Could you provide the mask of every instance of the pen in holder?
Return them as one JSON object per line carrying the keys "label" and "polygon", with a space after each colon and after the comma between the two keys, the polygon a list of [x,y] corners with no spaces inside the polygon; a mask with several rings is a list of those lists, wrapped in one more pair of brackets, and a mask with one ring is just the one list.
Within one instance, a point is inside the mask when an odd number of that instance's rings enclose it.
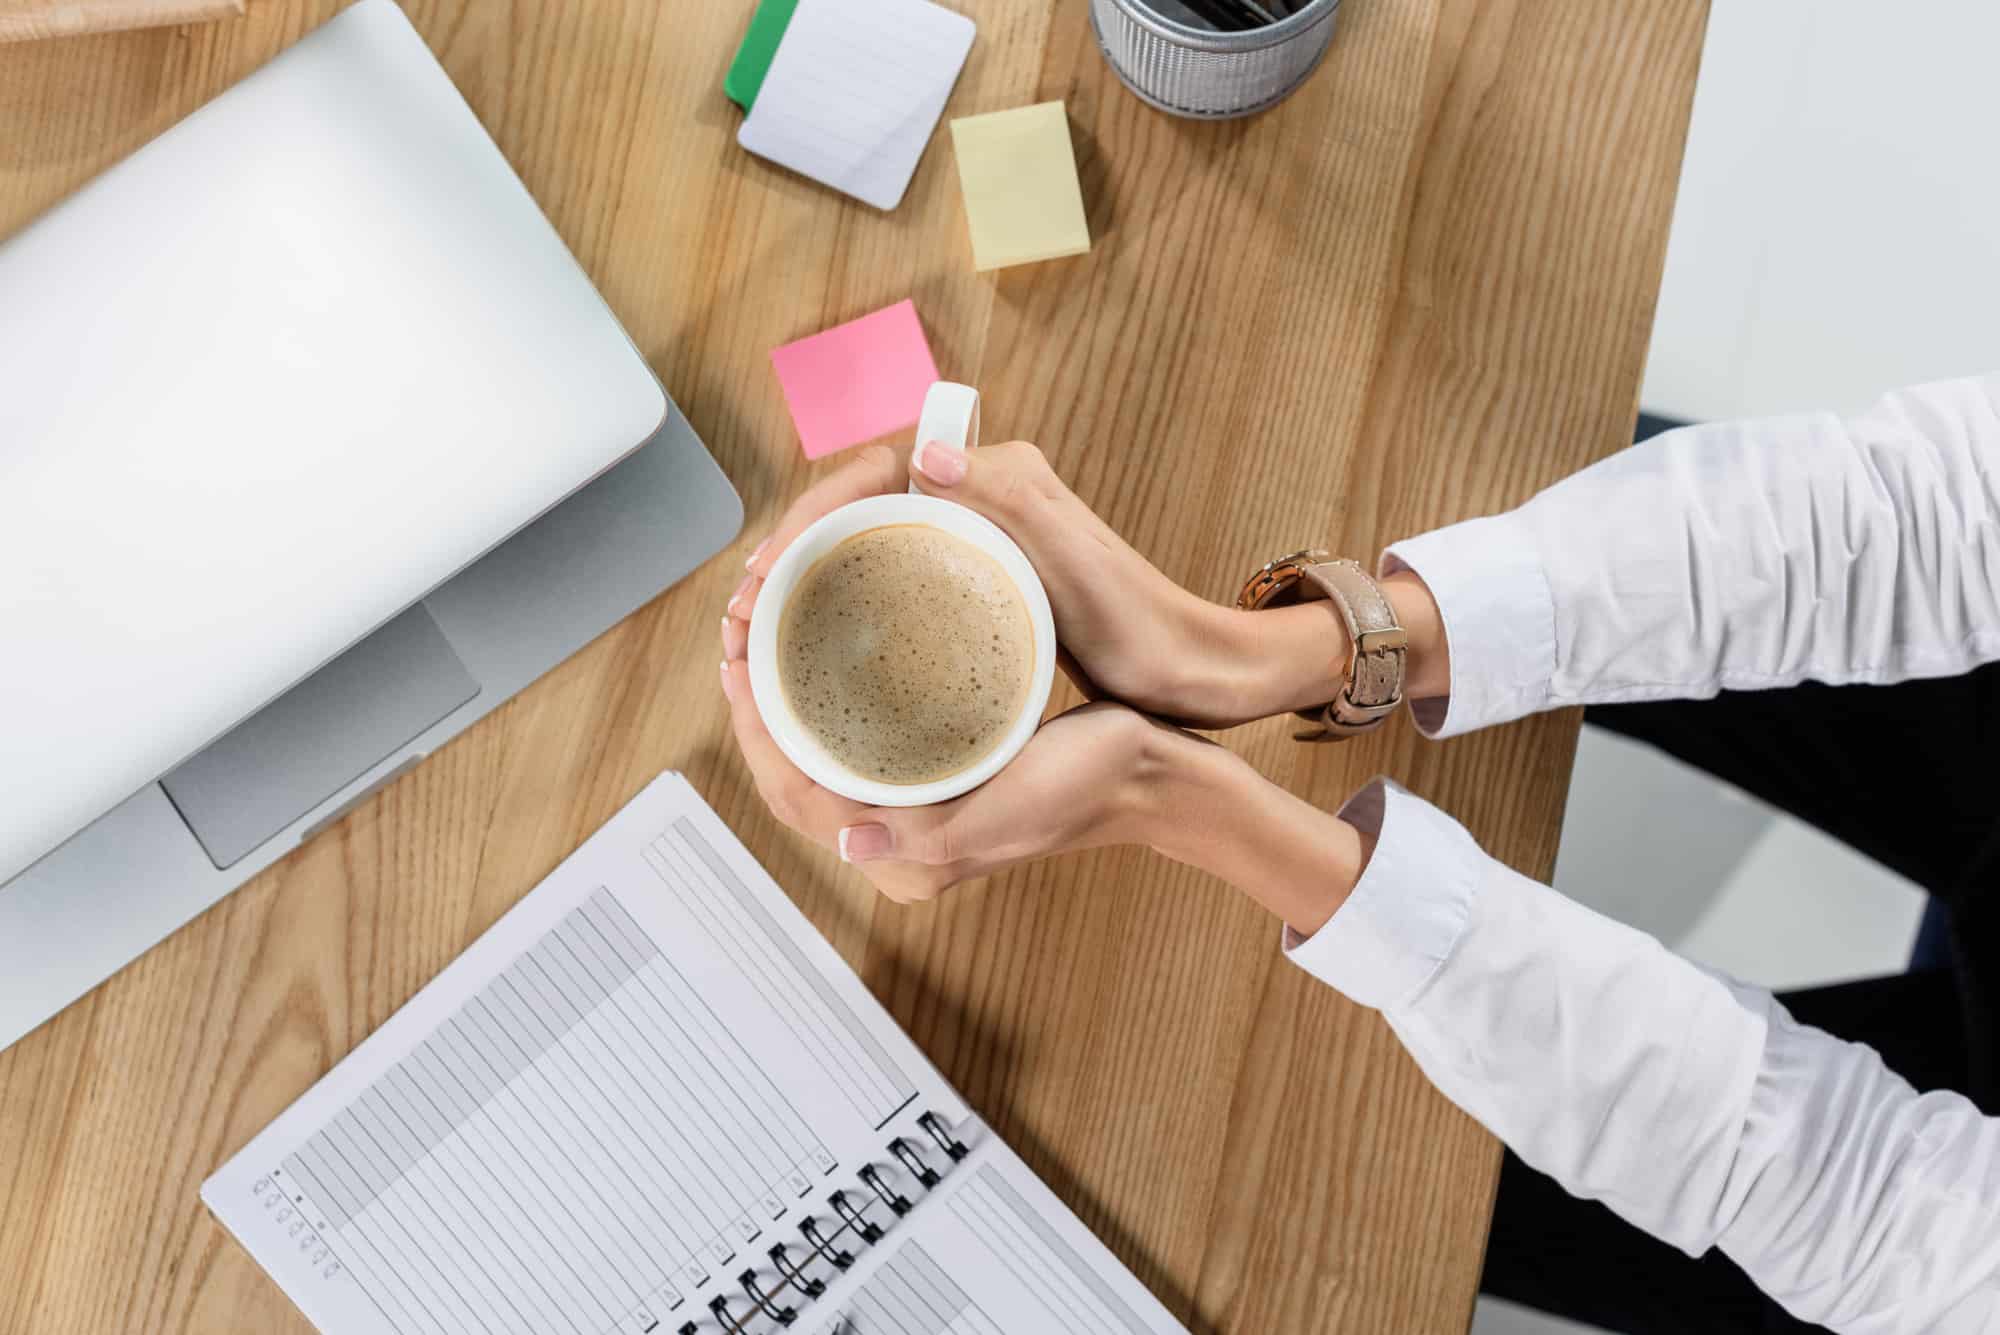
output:
{"label": "pen in holder", "polygon": [[1295,90],[1321,61],[1333,37],[1340,0],[1089,0],[1093,28],[1101,51],[1122,82],[1145,102],[1172,115],[1216,119],[1246,116],[1270,107]]}

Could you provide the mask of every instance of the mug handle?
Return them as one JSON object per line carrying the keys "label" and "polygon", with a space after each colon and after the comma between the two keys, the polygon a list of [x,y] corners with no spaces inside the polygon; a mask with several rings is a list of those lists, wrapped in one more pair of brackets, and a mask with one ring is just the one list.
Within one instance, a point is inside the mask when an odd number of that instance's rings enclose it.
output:
{"label": "mug handle", "polygon": [[[933,440],[967,450],[979,444],[979,392],[972,387],[955,382],[937,381],[928,388],[917,425],[915,439],[918,444]],[[908,489],[911,494],[922,494],[912,482]]]}

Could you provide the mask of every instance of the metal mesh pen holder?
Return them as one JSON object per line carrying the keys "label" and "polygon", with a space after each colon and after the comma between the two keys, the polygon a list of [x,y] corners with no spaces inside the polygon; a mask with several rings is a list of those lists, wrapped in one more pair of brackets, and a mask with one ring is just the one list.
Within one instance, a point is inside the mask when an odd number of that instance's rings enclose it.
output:
{"label": "metal mesh pen holder", "polygon": [[1340,0],[1312,0],[1293,14],[1269,26],[1241,32],[1218,32],[1170,18],[1144,0],[1090,0],[1092,25],[1101,50],[1121,81],[1146,103],[1173,115],[1220,120],[1249,115],[1270,107],[1294,91],[1321,61],[1332,39]]}

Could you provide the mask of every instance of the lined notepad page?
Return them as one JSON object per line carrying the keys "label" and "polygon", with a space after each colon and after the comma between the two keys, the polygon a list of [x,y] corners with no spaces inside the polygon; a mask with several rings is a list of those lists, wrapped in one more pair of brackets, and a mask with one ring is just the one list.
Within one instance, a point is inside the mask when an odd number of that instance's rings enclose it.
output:
{"label": "lined notepad page", "polygon": [[976,28],[970,19],[925,0],[800,0],[738,137],[743,148],[886,211],[897,206],[905,192],[969,52]]}
{"label": "lined notepad page", "polygon": [[973,1153],[917,1209],[908,1224],[849,1274],[850,1288],[829,1296],[824,1317],[815,1308],[807,1328],[823,1335],[1027,1335],[1058,1331],[1071,1335],[1158,1335],[1185,1330],[1157,1300],[1115,1260],[1006,1144],[975,1124]]}
{"label": "lined notepad page", "polygon": [[[810,1330],[852,1298],[851,1331],[1026,1335],[1051,1328],[1010,1267],[982,1258],[989,1275],[959,1273],[978,1256],[953,1201],[994,1208],[970,1190],[992,1165],[1015,1164],[827,944],[680,777],[662,775],[459,958],[203,1185],[203,1200],[321,1330],[336,1335],[680,1335],[770,1335],[787,1305]],[[1067,1238],[1072,1269],[1105,1270],[1135,1312],[1152,1300],[1022,1167],[1016,1196],[1059,1217],[1011,1227],[1035,1256],[1033,1239]],[[891,1275],[863,1283],[919,1226],[936,1232]],[[889,1146],[896,1140],[940,1182],[931,1191]],[[939,1126],[971,1151],[961,1163],[948,1157]],[[916,1202],[906,1219],[894,1214],[891,1197]],[[854,1255],[850,1270],[832,1264],[834,1250]],[[863,1228],[884,1230],[873,1248],[861,1241]],[[952,1275],[941,1287],[924,1256]],[[770,1253],[784,1246],[792,1274]],[[751,1292],[777,1296],[761,1310]]]}

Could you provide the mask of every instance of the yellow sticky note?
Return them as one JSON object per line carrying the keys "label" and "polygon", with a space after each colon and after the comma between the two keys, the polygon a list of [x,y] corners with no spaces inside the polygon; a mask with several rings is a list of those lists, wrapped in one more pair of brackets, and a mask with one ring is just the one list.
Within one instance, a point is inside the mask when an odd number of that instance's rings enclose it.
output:
{"label": "yellow sticky note", "polygon": [[981,271],[1088,252],[1090,240],[1063,102],[1055,101],[954,120],[950,124],[977,270]]}

